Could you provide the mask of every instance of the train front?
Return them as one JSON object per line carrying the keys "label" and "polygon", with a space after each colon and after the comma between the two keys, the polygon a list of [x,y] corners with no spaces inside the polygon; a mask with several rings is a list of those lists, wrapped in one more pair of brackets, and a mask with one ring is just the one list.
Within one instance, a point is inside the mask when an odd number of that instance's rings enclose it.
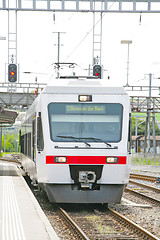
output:
{"label": "train front", "polygon": [[[42,95],[42,102],[44,113],[42,110],[42,119],[44,139],[44,150],[46,161],[44,166],[41,165],[38,172],[43,179],[42,184],[48,196],[50,201],[54,202],[77,203],[99,203],[120,202],[125,185],[128,183],[130,165],[129,150],[129,113],[130,105],[128,96],[122,88],[114,88],[102,86],[89,86],[90,82],[86,80],[86,85],[82,87],[82,82],[79,87],[71,84],[66,85],[65,88],[53,87],[53,93],[51,88]],[[81,81],[76,80],[77,84]]]}

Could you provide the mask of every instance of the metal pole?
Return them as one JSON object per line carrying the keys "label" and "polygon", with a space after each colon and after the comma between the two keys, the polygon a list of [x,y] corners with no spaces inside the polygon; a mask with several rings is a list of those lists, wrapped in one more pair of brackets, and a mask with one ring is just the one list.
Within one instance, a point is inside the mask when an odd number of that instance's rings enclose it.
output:
{"label": "metal pole", "polygon": [[156,140],[155,127],[155,123],[156,119],[155,114],[155,98],[153,101],[153,110],[152,115],[153,129],[153,151],[154,157],[156,154]]}
{"label": "metal pole", "polygon": [[[100,66],[102,63],[101,62],[102,48],[102,21],[103,13],[101,12],[100,16],[101,14],[101,20],[100,24],[101,24],[100,37]],[[101,7],[102,9],[102,4]]]}
{"label": "metal pole", "polygon": [[148,126],[147,124],[148,128],[147,126],[148,135],[147,133],[148,143],[148,152],[150,152],[150,146],[151,148],[150,141],[150,124],[151,120],[150,122],[151,116],[150,110],[151,108],[151,87],[152,75],[150,72],[149,77],[149,98],[147,111],[148,117]]}
{"label": "metal pole", "polygon": [[[96,64],[95,63],[94,52],[95,45],[94,47],[95,37],[95,12],[93,12],[93,42],[92,55],[92,65]],[[94,10],[95,8],[95,1],[94,3]]]}
{"label": "metal pole", "polygon": [[151,98],[151,84],[152,78],[152,74],[150,72],[149,77],[149,98]]}
{"label": "metal pole", "polygon": [[153,153],[155,157],[156,154],[156,142],[155,129],[155,113],[152,113],[152,117],[153,127]]}
{"label": "metal pole", "polygon": [[[150,113],[148,109],[147,114],[147,123],[146,121],[147,127],[147,151],[149,154],[150,150]],[[147,105],[147,108],[149,108],[149,102]]]}
{"label": "metal pole", "polygon": [[[16,65],[17,63],[17,11],[15,11],[15,19],[16,23],[14,24],[16,24],[15,29],[16,27],[16,52],[15,55],[16,53],[15,61]],[[17,7],[17,0],[16,2],[16,9]]]}
{"label": "metal pole", "polygon": [[[8,65],[9,63],[9,34],[10,30],[9,25],[10,18],[9,17],[9,9],[8,12]],[[8,1],[8,9],[9,7],[9,0]]]}
{"label": "metal pole", "polygon": [[18,125],[17,128],[17,154],[18,152],[18,132],[19,134],[18,129]]}
{"label": "metal pole", "polygon": [[58,67],[57,78],[59,78],[59,71],[60,65],[59,67],[60,60],[59,62],[60,58],[60,32],[58,32]]}
{"label": "metal pole", "polygon": [[137,119],[137,115],[136,117],[136,126],[135,133],[136,137],[138,134],[138,126]]}
{"label": "metal pole", "polygon": [[0,154],[2,151],[2,126],[1,124],[0,131]]}
{"label": "metal pole", "polygon": [[146,121],[145,130],[145,134],[144,147],[144,155],[146,158],[147,154],[147,133],[148,127],[147,129],[148,123],[148,114],[147,112]]}
{"label": "metal pole", "polygon": [[127,82],[126,86],[129,86],[128,82],[129,74],[129,40],[128,43],[128,51],[127,64]]}
{"label": "metal pole", "polygon": [[60,67],[59,63],[60,65],[60,34],[64,33],[66,32],[52,32],[58,34],[58,50],[57,63],[57,69],[58,69],[57,73],[57,77],[58,79],[60,75],[59,71]]}
{"label": "metal pole", "polygon": [[[92,54],[92,66],[96,64],[100,64],[101,66],[102,62],[101,60],[102,52],[102,24],[103,12],[100,13],[100,17],[99,19],[99,14],[98,14],[95,12],[93,12],[93,37]],[[93,8],[95,11],[95,0],[93,3]],[[103,9],[103,5],[101,2],[101,9]]]}
{"label": "metal pole", "polygon": [[128,44],[128,48],[127,61],[127,81],[126,86],[129,86],[128,81],[129,83],[129,45],[132,44],[132,40],[121,40],[121,44]]}
{"label": "metal pole", "polygon": [[5,151],[5,139],[6,135],[5,137],[6,132],[6,128],[4,126],[4,153]]}

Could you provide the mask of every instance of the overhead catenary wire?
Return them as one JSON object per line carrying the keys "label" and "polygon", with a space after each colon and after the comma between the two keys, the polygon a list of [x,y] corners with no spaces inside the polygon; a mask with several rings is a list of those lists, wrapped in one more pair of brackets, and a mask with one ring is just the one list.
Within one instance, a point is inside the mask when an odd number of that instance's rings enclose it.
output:
{"label": "overhead catenary wire", "polygon": [[[66,58],[64,61],[65,62],[77,49],[87,37],[93,30],[96,26],[106,14],[107,12],[103,13],[102,13],[101,17],[99,19],[87,33],[83,38],[82,40],[81,38],[81,40],[78,44]],[[115,2],[116,4],[117,0],[115,0],[108,9],[109,11],[114,4]]]}

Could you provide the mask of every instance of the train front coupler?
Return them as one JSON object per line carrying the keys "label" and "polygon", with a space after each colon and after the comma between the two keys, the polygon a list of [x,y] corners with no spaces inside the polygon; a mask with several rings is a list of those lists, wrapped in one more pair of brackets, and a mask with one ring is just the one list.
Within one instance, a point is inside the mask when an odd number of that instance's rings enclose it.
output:
{"label": "train front coupler", "polygon": [[79,174],[79,179],[78,179],[82,190],[83,189],[88,189],[92,190],[93,188],[93,184],[95,184],[96,180],[96,173],[92,171],[80,171]]}

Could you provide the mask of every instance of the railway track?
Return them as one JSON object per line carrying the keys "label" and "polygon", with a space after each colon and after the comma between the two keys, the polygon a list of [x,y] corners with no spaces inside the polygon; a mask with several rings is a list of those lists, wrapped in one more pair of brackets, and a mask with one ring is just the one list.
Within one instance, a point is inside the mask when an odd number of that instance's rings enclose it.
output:
{"label": "railway track", "polygon": [[147,181],[152,182],[156,182],[156,177],[151,176],[147,176],[139,174],[135,174],[131,173],[130,176],[131,179],[135,179]]}
{"label": "railway track", "polygon": [[90,240],[87,236],[83,231],[75,222],[64,209],[60,208],[59,207],[59,212],[61,216],[62,216],[65,221],[67,225],[73,233],[73,234],[76,240],[77,239],[86,240]]}
{"label": "railway track", "polygon": [[148,202],[154,204],[156,206],[160,206],[160,200],[153,198],[149,196],[143,194],[137,191],[127,188],[126,187],[125,192],[129,192],[130,194],[135,195],[138,197],[142,198]]}
{"label": "railway track", "polygon": [[[140,221],[137,222],[134,215],[132,217],[124,208],[124,212],[122,207],[118,208],[113,206],[109,208],[105,205],[102,209],[97,206],[90,210],[88,204],[88,208],[81,207],[81,205],[76,206],[76,210],[71,204],[70,210],[66,209],[66,205],[60,207],[57,211],[55,205],[48,202],[47,198],[39,200],[45,213],[52,225],[56,232],[60,234],[59,236],[61,240],[86,240],[104,240],[108,239],[121,240],[139,240],[146,239],[159,240],[159,232],[153,230],[152,226],[149,228],[150,224],[144,225]],[[130,211],[132,212],[132,207],[129,207]]]}
{"label": "railway track", "polygon": [[[118,213],[119,210],[112,207],[107,208],[107,205],[103,205],[92,207],[89,205],[85,207],[80,205],[71,205],[68,210],[68,205],[62,206],[60,207],[54,204],[49,203],[46,197],[42,199],[40,196],[39,202],[45,213],[52,225],[55,231],[60,234],[60,239],[63,240],[99,240],[113,239],[116,240],[137,240],[148,239],[156,240],[160,239],[160,238],[152,234],[148,229],[148,225],[144,228],[135,223],[135,219],[130,217],[126,211],[122,211]],[[155,232],[154,234],[159,234]]]}
{"label": "railway track", "polygon": [[[97,237],[95,238],[90,233],[86,231],[88,230],[84,228],[83,231],[87,236],[86,240],[87,239],[93,240],[94,239],[156,239],[158,240],[159,238],[151,233],[151,232],[143,228],[131,220],[111,208],[108,208],[105,212],[105,217],[98,218],[97,217],[98,221],[105,222],[106,222],[108,227],[109,223],[112,220],[107,220],[109,216],[115,219],[117,223],[113,223],[110,225],[115,226],[115,225],[120,226],[126,226],[124,227],[131,230],[130,234],[126,233],[126,235],[120,236],[122,235],[116,236],[116,234],[112,232],[108,233],[107,231],[107,236],[105,235],[106,233],[100,234],[95,233],[93,234]],[[154,198],[149,196],[144,195],[144,194],[139,192],[136,190],[126,188],[125,192],[126,191],[130,192],[130,193],[142,198],[158,207],[160,206],[160,200]],[[148,189],[154,192],[160,193],[160,189],[156,188],[156,187],[130,180],[130,183],[142,187],[142,192],[144,191],[143,188]],[[155,182],[156,178],[141,175],[139,179],[148,181],[153,182]],[[96,219],[96,216],[92,216],[93,219]],[[137,174],[133,176],[135,177],[133,178],[137,178]],[[103,227],[105,230],[105,225],[101,224]],[[93,223],[89,223],[89,225],[93,225]],[[83,223],[82,217],[80,217],[80,218]],[[82,239],[86,239],[84,238],[79,238]],[[83,225],[82,223],[82,227],[83,229]],[[94,232],[93,228],[92,231]]]}
{"label": "railway track", "polygon": [[[152,185],[143,183],[142,182],[138,182],[130,179],[129,182],[129,187],[127,187],[125,188],[125,192],[130,192],[130,194],[133,194],[142,198],[157,206],[160,206],[160,197],[158,196],[160,193],[160,188],[158,188]],[[131,174],[131,176],[130,177],[135,179],[140,180],[151,182],[155,182],[156,181],[156,177],[147,176],[135,174]],[[155,198],[155,196],[157,193],[158,198]],[[141,188],[137,188],[134,186],[137,186]],[[149,193],[152,196],[148,196]],[[145,190],[147,189],[148,191]]]}
{"label": "railway track", "polygon": [[130,183],[135,184],[142,187],[149,189],[156,192],[160,193],[160,188],[155,187],[153,186],[138,182],[137,181],[129,180]]}
{"label": "railway track", "polygon": [[[74,239],[92,240],[97,239],[95,240],[110,239],[116,239],[121,240],[130,239],[149,239],[156,240],[160,239],[158,238],[140,226],[114,210],[105,206],[103,206],[103,208],[94,209],[94,213],[91,213],[92,217],[89,217],[90,213],[83,214],[83,218],[78,212],[77,216],[74,215],[76,214],[71,212],[67,213],[64,209],[60,208],[61,213],[63,217],[67,223],[69,228],[74,230]],[[88,222],[88,226],[92,226],[92,227],[91,231],[87,226],[86,228],[86,218]],[[96,224],[99,232],[95,231],[95,223],[99,222]],[[98,224],[102,225],[102,229],[98,228]],[[117,229],[122,229],[118,231],[117,233]],[[93,220],[94,218],[94,224],[93,222],[92,218]],[[116,225],[116,230],[114,229],[115,227]]]}
{"label": "railway track", "polygon": [[159,240],[159,238],[155,236],[151,233],[137,224],[127,218],[126,217],[111,209],[108,210],[112,212],[110,213],[116,218],[121,221],[121,224],[127,224],[128,227],[132,229],[134,230],[132,231],[136,231],[138,236],[141,237],[138,239],[146,239]]}
{"label": "railway track", "polygon": [[[135,195],[141,198],[142,198],[148,202],[155,205],[156,206],[160,207],[160,197],[158,196],[160,193],[160,189],[153,186],[147,185],[143,183],[138,182],[130,180],[129,183],[131,183],[131,185],[128,185],[130,186],[125,188],[125,192],[129,192],[130,194]],[[141,187],[139,188],[135,187],[137,186]],[[157,199],[155,196],[157,193]],[[147,189],[148,191],[145,190]]]}

